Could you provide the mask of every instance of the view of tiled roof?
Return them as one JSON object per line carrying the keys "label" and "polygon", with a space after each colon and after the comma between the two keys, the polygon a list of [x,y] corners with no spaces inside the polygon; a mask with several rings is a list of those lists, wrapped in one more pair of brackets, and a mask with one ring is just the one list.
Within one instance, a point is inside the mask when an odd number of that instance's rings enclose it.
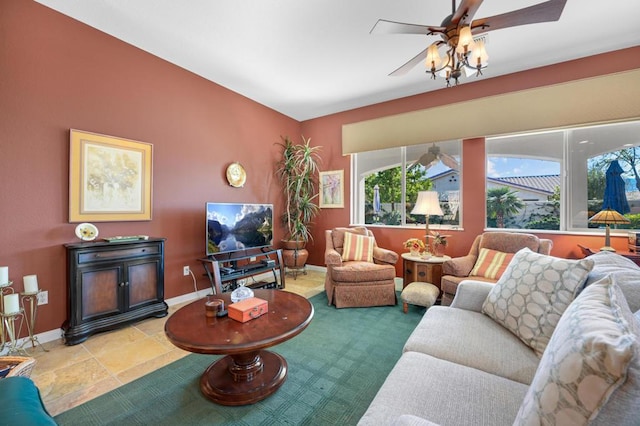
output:
{"label": "view of tiled roof", "polygon": [[[512,187],[524,189],[541,192],[548,195],[552,195],[556,186],[560,186],[560,175],[539,175],[537,176],[524,176],[502,177],[488,177],[487,180],[496,184],[507,184]],[[430,177],[431,180],[437,180],[442,178],[451,174],[458,174],[458,172],[454,170],[447,170]]]}
{"label": "view of tiled roof", "polygon": [[550,195],[553,194],[555,187],[560,186],[560,175],[541,175],[537,176],[517,176],[511,177],[489,178],[487,179],[496,183],[500,182],[519,187],[546,192]]}

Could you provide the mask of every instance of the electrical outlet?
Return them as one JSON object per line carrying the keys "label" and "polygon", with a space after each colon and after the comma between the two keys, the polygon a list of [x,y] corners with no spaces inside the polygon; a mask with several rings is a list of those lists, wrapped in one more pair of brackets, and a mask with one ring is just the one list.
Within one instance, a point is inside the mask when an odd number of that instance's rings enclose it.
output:
{"label": "electrical outlet", "polygon": [[48,304],[48,291],[40,291],[37,295],[37,305],[43,305]]}
{"label": "electrical outlet", "polygon": [[183,266],[183,276],[188,276],[190,273],[190,267],[188,266]]}

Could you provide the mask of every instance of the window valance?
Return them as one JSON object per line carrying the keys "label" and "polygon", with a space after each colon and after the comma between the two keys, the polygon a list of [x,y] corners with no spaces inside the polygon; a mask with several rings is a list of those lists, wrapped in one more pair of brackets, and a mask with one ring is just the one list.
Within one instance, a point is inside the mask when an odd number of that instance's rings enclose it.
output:
{"label": "window valance", "polygon": [[344,125],[342,129],[342,152],[346,154],[448,140],[480,137],[589,124],[626,120],[640,117],[640,69],[611,74],[498,95]]}

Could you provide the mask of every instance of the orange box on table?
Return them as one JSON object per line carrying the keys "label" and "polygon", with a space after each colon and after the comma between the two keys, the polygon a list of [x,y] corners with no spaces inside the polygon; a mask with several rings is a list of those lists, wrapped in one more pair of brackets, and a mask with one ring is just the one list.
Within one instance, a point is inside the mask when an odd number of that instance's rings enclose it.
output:
{"label": "orange box on table", "polygon": [[268,301],[255,297],[251,297],[229,305],[228,308],[228,316],[235,320],[243,323],[256,318],[264,314],[268,313]]}

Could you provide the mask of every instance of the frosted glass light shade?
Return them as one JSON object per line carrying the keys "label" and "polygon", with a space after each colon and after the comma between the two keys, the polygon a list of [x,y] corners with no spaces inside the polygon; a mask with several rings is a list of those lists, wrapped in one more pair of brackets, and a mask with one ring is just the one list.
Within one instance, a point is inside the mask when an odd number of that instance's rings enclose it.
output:
{"label": "frosted glass light shade", "polygon": [[476,44],[471,54],[470,65],[474,66],[478,66],[478,59],[481,66],[486,66],[489,57],[486,50],[484,41],[480,40]]}
{"label": "frosted glass light shade", "polygon": [[437,44],[431,44],[428,49],[425,63],[427,68],[429,69],[438,67],[442,60],[439,54]]}
{"label": "frosted glass light shade", "polygon": [[463,54],[474,49],[475,45],[471,31],[470,27],[466,26],[468,27],[463,27],[459,34],[458,43],[456,50],[457,53]]}

